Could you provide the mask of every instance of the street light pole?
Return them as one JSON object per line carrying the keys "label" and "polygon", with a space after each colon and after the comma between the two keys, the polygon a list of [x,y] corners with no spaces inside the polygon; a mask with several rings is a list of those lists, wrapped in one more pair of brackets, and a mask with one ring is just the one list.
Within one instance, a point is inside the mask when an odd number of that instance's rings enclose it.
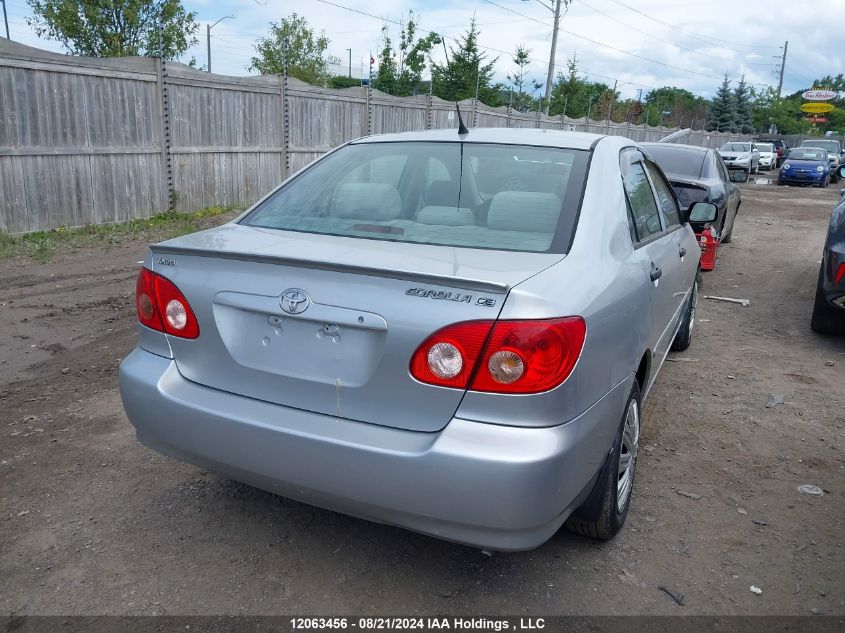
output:
{"label": "street light pole", "polygon": [[346,49],[348,52],[348,76],[351,80],[352,75],[351,74],[352,63],[351,60],[351,54],[352,50],[353,49],[350,48]]}
{"label": "street light pole", "polygon": [[207,24],[207,72],[211,74],[211,32],[212,28],[222,21],[226,19],[235,19],[235,16],[229,15],[221,18],[211,25]]}

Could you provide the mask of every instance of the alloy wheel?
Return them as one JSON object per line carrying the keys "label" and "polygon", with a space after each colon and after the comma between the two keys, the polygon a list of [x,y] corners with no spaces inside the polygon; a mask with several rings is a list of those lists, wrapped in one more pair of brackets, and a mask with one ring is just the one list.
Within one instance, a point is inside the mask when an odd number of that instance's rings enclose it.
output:
{"label": "alloy wheel", "polygon": [[637,455],[640,426],[639,409],[637,400],[633,397],[629,404],[623,428],[617,477],[617,512],[621,514],[625,509],[630,497],[633,481]]}

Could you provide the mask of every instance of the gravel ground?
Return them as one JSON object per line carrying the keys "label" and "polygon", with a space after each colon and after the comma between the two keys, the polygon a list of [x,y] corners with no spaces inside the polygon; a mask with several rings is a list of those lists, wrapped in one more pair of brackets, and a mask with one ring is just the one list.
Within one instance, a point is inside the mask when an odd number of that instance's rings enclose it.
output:
{"label": "gravel ground", "polygon": [[[845,614],[845,462],[843,458],[845,340],[817,337],[808,326],[823,236],[836,192],[747,184],[732,243],[722,248],[716,271],[706,274],[702,293],[751,299],[750,307],[701,300],[694,343],[686,353],[670,356],[646,409],[641,454],[632,508],[625,528],[612,543],[596,542],[562,532],[533,552],[487,556],[476,550],[299,504],[163,457],[138,444],[122,410],[116,384],[117,365],[135,344],[133,303],[134,279],[145,245],[134,243],[60,253],[47,265],[23,258],[0,261],[0,503],[0,614],[369,614],[373,613],[628,614]],[[820,485],[826,495],[814,498],[798,492],[799,484]],[[685,595],[685,605],[678,605],[660,586]],[[766,407],[771,395],[783,396],[783,404]]]}

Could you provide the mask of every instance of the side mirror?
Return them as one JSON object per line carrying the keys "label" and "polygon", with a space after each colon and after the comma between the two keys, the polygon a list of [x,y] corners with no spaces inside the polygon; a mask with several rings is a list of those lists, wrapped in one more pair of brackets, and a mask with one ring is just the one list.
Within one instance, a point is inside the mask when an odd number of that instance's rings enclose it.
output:
{"label": "side mirror", "polygon": [[748,172],[740,170],[738,171],[730,171],[729,174],[730,180],[733,182],[746,182],[748,179]]}
{"label": "side mirror", "polygon": [[689,209],[688,213],[689,221],[699,223],[706,223],[715,221],[718,214],[718,209],[715,204],[706,202],[695,202]]}
{"label": "side mirror", "polygon": [[839,167],[838,171],[840,178],[841,178],[845,179],[845,165],[843,165]]}

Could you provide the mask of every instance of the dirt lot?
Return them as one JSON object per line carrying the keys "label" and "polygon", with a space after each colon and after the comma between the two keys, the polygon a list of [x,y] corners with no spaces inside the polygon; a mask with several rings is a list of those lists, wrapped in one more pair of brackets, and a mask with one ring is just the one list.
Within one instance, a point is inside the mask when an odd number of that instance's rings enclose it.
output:
{"label": "dirt lot", "polygon": [[[157,455],[138,443],[122,411],[116,384],[117,365],[135,344],[132,294],[143,243],[61,253],[46,265],[22,257],[0,262],[0,572],[0,614],[240,614],[307,613],[696,614],[845,614],[845,431],[845,341],[814,336],[808,325],[823,235],[837,188],[814,190],[748,184],[733,243],[723,248],[717,270],[706,274],[703,294],[749,298],[750,307],[701,300],[693,347],[666,364],[648,404],[633,506],[624,531],[611,543],[594,542],[562,532],[536,551],[487,557],[479,551],[295,503]],[[798,493],[800,484],[817,484],[827,492],[819,498]],[[678,606],[659,586],[685,594],[685,606]],[[766,407],[771,394],[783,395],[784,404]]]}

